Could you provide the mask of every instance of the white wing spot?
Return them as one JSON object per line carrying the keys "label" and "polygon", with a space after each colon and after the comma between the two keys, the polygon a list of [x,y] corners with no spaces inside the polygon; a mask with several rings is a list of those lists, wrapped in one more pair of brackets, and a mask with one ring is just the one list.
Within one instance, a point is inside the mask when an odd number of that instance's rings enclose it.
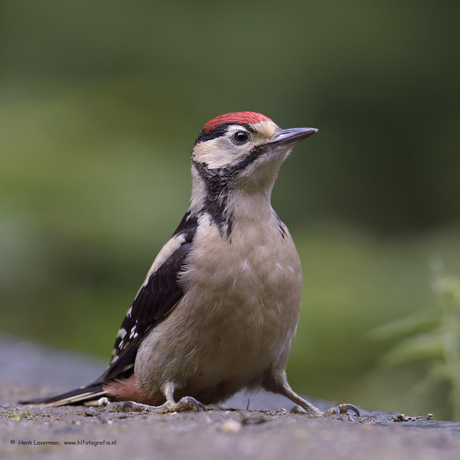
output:
{"label": "white wing spot", "polygon": [[121,328],[120,328],[117,334],[117,338],[119,338],[123,339],[127,333],[127,332],[123,327]]}
{"label": "white wing spot", "polygon": [[[150,269],[147,274],[146,278],[143,284],[137,293],[136,298],[143,287],[146,286],[152,274],[154,274],[172,255],[186,240],[185,235],[179,234],[172,237],[163,247],[155,259]],[[129,315],[131,308],[128,312]]]}
{"label": "white wing spot", "polygon": [[135,335],[135,334],[137,335],[135,331],[136,331],[136,326],[135,324],[131,330],[129,337],[130,341]]}

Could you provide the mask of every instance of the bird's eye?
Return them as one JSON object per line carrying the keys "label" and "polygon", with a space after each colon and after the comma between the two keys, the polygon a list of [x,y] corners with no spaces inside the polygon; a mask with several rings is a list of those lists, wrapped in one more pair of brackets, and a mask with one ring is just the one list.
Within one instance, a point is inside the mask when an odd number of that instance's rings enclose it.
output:
{"label": "bird's eye", "polygon": [[240,145],[246,143],[249,139],[249,135],[247,132],[241,131],[237,131],[239,132],[235,132],[232,137],[232,140],[235,144]]}

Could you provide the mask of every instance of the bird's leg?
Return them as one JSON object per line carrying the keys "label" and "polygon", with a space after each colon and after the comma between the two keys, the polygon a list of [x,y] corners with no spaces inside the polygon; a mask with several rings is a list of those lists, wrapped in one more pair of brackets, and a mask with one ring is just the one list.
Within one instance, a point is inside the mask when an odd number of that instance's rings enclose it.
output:
{"label": "bird's leg", "polygon": [[339,414],[346,414],[348,410],[354,411],[357,416],[360,416],[360,412],[354,405],[350,404],[341,404],[335,407],[330,408],[324,412],[321,411],[310,403],[299,396],[291,389],[289,385],[286,380],[284,385],[276,392],[282,394],[301,407],[310,415],[315,416],[327,416]]}
{"label": "bird's leg", "polygon": [[174,398],[174,384],[171,382],[167,382],[164,386],[162,390],[166,398],[166,402],[159,406],[151,406],[130,401],[125,403],[123,406],[123,411],[132,411],[139,412],[144,411],[153,412],[161,414],[167,413],[187,411],[195,410],[198,411],[204,408],[204,405],[192,397],[186,396],[180,399],[177,403]]}
{"label": "bird's leg", "polygon": [[296,394],[290,387],[287,383],[280,389],[279,393],[285,396],[298,405],[304,409],[309,415],[316,416],[321,416],[325,414],[313,405]]}

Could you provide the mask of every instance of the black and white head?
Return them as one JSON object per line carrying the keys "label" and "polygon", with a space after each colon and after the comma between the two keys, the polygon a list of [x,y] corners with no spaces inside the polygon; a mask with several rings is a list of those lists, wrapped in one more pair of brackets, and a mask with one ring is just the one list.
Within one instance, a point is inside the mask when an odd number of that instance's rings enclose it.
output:
{"label": "black and white head", "polygon": [[250,112],[237,112],[222,115],[207,122],[197,139],[191,155],[193,188],[190,210],[196,214],[205,210],[211,214],[218,225],[223,224],[233,211],[232,204],[246,196],[264,195],[269,198],[280,167],[296,143],[317,132],[316,128],[303,128],[281,129],[269,118],[261,114]]}

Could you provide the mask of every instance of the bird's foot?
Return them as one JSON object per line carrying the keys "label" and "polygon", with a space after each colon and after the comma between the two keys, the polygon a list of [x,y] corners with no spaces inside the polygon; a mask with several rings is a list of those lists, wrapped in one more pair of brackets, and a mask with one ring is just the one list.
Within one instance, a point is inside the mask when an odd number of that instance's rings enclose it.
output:
{"label": "bird's foot", "polygon": [[330,408],[324,412],[324,416],[337,415],[341,414],[345,414],[349,411],[353,411],[356,415],[356,416],[360,417],[360,413],[357,407],[351,404],[346,403],[348,404],[341,404],[335,407]]}
{"label": "bird's foot", "polygon": [[349,410],[354,412],[359,418],[360,412],[353,404],[341,404],[336,407],[331,408],[323,412],[307,401],[292,391],[285,377],[281,376],[281,382],[284,378],[284,384],[276,389],[274,392],[282,394],[298,405],[299,406],[294,407],[291,413],[304,413],[311,417],[319,417],[323,416],[326,417],[334,415],[346,414]]}
{"label": "bird's foot", "polygon": [[299,405],[295,405],[291,410],[290,413],[293,414],[306,414],[310,417],[319,417],[324,416],[324,412],[323,412],[317,408],[311,405],[306,407],[305,406],[303,407]]}
{"label": "bird's foot", "polygon": [[198,411],[203,410],[205,406],[194,398],[189,396],[181,398],[178,402],[172,400],[168,400],[163,404],[159,406],[152,406],[144,404],[137,403],[132,401],[128,401],[123,404],[122,411],[142,412],[143,411],[152,412],[161,414],[177,412],[190,411]]}
{"label": "bird's foot", "polygon": [[360,412],[354,405],[350,404],[340,404],[340,405],[330,408],[323,412],[313,406],[313,408],[307,408],[308,410],[299,406],[295,406],[291,411],[291,413],[298,414],[307,414],[312,417],[322,417],[320,416],[329,417],[327,416],[346,414],[350,411],[355,412],[356,416],[360,417]]}
{"label": "bird's foot", "polygon": [[293,414],[299,414],[303,415],[306,414],[311,417],[319,417],[324,415],[324,413],[317,408],[313,406],[309,407],[303,407],[299,405],[295,405],[291,410],[290,413]]}
{"label": "bird's foot", "polygon": [[102,407],[110,405],[110,400],[106,397],[101,397],[97,402],[97,406],[100,407]]}

